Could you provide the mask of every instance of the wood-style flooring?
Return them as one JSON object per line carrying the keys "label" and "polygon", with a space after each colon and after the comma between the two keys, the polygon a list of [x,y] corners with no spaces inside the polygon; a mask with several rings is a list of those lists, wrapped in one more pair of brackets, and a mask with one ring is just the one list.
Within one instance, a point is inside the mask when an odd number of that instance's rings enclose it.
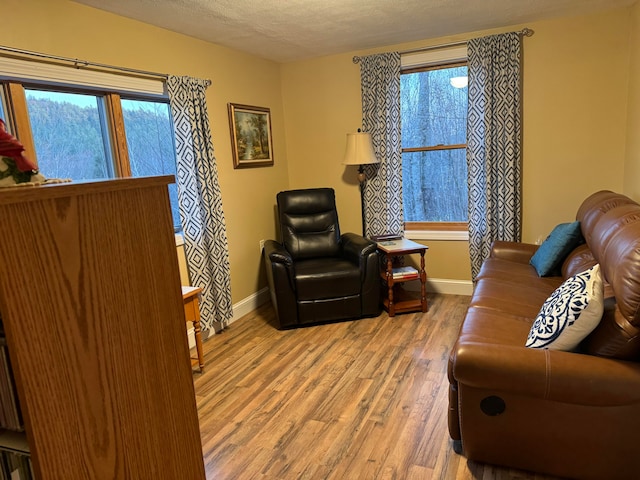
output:
{"label": "wood-style flooring", "polygon": [[390,318],[384,313],[374,318],[282,331],[270,325],[274,315],[270,302],[235,322],[223,333],[210,337],[204,344],[206,371],[194,375],[207,480],[243,479],[388,479],[407,480],[448,479],[513,479],[546,480],[550,477],[472,462],[452,451],[447,429],[448,382],[446,375],[448,355],[467,307],[470,297],[431,294],[428,313],[403,314]]}

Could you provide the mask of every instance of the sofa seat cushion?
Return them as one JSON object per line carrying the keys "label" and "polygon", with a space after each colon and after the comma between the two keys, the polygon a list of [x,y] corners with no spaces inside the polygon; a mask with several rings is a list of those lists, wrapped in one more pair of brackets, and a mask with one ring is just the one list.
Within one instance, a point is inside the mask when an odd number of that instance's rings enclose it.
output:
{"label": "sofa seat cushion", "polygon": [[557,278],[554,284],[545,282],[541,283],[532,282],[528,284],[525,282],[518,284],[508,280],[484,278],[477,282],[474,291],[470,304],[471,306],[492,309],[510,315],[528,317],[532,323],[544,303],[549,296],[561,283],[561,279]]}
{"label": "sofa seat cushion", "polygon": [[502,311],[489,309],[481,307],[470,306],[467,313],[465,320],[461,327],[458,338],[457,344],[462,345],[469,343],[476,343],[515,346],[522,347],[529,333],[532,323],[532,318],[528,316],[521,316],[513,314],[506,314]]}
{"label": "sofa seat cushion", "polygon": [[295,281],[298,301],[317,300],[351,296],[360,294],[361,287],[360,270],[359,266],[341,258],[328,257],[303,260],[299,260],[295,265]]}

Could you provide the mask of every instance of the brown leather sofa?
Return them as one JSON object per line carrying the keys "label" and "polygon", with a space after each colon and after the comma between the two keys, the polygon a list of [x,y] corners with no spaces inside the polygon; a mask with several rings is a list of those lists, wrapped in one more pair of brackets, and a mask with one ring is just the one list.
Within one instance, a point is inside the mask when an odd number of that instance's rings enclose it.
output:
{"label": "brown leather sofa", "polygon": [[[577,479],[640,479],[640,313],[640,205],[625,196],[601,190],[587,198],[578,210],[577,217],[586,242],[571,252],[562,265],[562,276],[539,277],[529,261],[538,246],[495,241],[492,252],[480,271],[469,308],[450,356],[449,431],[456,451],[471,460]],[[598,326],[580,345],[579,353],[524,347],[531,325],[545,300],[565,279],[596,264],[600,264],[605,283],[605,312]]]}

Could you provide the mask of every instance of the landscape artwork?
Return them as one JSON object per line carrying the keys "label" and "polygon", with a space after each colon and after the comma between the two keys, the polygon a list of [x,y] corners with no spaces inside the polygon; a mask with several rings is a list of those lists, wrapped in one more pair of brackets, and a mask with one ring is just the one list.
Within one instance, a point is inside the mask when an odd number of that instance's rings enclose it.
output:
{"label": "landscape artwork", "polygon": [[256,167],[273,165],[273,155],[271,129],[270,108],[252,106],[229,103],[229,117],[231,134],[234,168]]}

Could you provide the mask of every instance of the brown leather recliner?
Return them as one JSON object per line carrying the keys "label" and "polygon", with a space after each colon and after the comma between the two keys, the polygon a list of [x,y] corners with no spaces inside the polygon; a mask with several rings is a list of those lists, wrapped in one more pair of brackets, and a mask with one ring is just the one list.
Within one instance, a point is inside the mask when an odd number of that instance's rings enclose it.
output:
{"label": "brown leather recliner", "polygon": [[380,314],[380,282],[379,261],[375,243],[355,233],[340,233],[334,190],[329,188],[282,191],[276,196],[282,243],[271,240],[265,241],[263,254],[272,303],[276,311],[278,328],[289,328],[309,324],[374,316]]}
{"label": "brown leather recliner", "polygon": [[[592,479],[635,479],[640,475],[640,456],[637,451],[640,435],[640,205],[625,196],[602,190],[586,199],[577,213],[585,243],[569,254],[562,267],[562,276],[539,277],[529,261],[538,246],[518,243],[496,242],[478,277],[469,308],[450,356],[449,431],[455,447],[469,459],[555,475],[565,478]],[[578,353],[524,347],[531,326],[545,300],[566,279],[596,264],[600,264],[605,283],[605,311],[599,326],[582,342]]]}

